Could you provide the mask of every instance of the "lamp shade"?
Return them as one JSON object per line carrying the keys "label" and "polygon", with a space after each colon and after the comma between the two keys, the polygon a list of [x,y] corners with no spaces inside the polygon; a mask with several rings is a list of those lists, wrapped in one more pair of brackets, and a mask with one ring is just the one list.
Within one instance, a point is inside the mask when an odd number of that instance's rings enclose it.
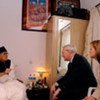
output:
{"label": "lamp shade", "polygon": [[36,71],[36,72],[40,74],[40,77],[42,77],[44,72],[45,73],[46,73],[46,69],[43,67],[38,67]]}

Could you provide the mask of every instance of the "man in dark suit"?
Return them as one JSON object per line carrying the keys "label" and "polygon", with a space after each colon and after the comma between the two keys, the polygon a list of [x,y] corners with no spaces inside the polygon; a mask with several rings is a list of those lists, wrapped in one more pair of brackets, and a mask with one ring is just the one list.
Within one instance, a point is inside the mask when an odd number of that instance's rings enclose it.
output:
{"label": "man in dark suit", "polygon": [[53,95],[53,100],[82,100],[87,94],[89,86],[90,87],[96,87],[97,85],[97,83],[93,73],[91,69],[91,67],[87,61],[84,57],[76,53],[76,50],[74,46],[72,45],[65,45],[62,50],[62,55],[65,61],[69,61],[68,67],[68,71],[66,72],[65,76],[64,76],[55,83],[53,84],[51,88],[51,92]]}

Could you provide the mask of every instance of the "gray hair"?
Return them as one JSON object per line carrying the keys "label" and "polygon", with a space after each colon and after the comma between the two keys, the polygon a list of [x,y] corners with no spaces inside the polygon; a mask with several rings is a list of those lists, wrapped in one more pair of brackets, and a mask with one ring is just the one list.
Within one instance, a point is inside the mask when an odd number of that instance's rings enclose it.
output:
{"label": "gray hair", "polygon": [[66,44],[68,45],[63,46],[63,49],[69,50],[75,53],[77,52],[77,50],[75,46],[71,44]]}

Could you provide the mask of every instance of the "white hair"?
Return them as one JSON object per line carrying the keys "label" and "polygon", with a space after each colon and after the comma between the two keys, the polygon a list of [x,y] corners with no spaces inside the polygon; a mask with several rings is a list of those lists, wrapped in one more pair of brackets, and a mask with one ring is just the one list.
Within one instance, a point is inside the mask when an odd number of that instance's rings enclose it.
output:
{"label": "white hair", "polygon": [[63,49],[69,50],[76,53],[77,51],[77,50],[75,46],[71,44],[66,44],[68,45],[63,46]]}

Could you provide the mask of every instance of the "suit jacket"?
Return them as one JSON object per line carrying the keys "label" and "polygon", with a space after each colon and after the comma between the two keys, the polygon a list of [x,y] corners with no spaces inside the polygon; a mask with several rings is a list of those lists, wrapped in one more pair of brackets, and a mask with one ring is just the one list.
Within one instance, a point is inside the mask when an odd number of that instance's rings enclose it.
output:
{"label": "suit jacket", "polygon": [[68,68],[68,70],[64,77],[63,77],[59,80],[57,82],[59,85],[59,89],[60,87],[61,91],[58,96],[58,99],[61,100],[80,100],[84,98],[87,94],[88,88],[91,87],[96,87],[97,85],[97,83],[93,73],[91,69],[91,67],[87,61],[84,57],[78,54],[75,54],[74,58],[73,59],[72,63],[69,63]]}

